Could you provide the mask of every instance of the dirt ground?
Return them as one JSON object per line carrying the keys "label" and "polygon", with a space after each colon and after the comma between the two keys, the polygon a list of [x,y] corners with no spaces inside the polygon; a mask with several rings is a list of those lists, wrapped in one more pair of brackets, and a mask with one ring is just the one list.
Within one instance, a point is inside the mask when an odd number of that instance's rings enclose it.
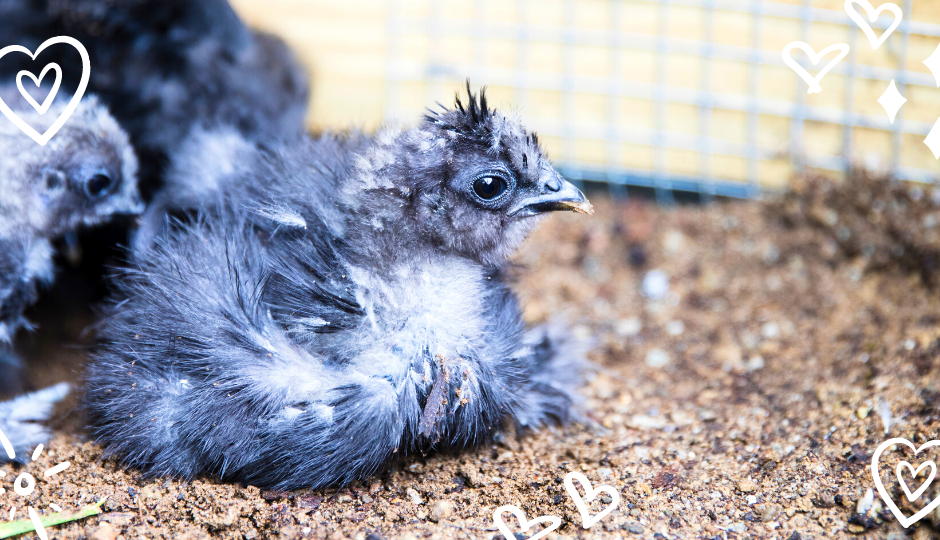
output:
{"label": "dirt ground", "polygon": [[[940,191],[857,178],[842,187],[811,179],[797,185],[795,193],[769,201],[661,208],[639,202],[612,203],[598,198],[594,217],[567,215],[551,217],[519,253],[519,289],[533,324],[564,315],[577,334],[592,341],[595,367],[583,392],[584,423],[520,436],[505,434],[495,444],[459,455],[414,456],[368,482],[341,489],[279,493],[212,481],[142,480],[138,473],[101,458],[100,449],[81,434],[81,413],[65,406],[56,420],[57,434],[44,457],[20,470],[5,465],[3,506],[15,501],[8,479],[23,471],[38,472],[66,459],[73,465],[64,474],[40,481],[30,504],[46,510],[51,502],[70,510],[107,496],[104,515],[51,530],[52,539],[174,538],[489,539],[499,536],[491,514],[500,505],[515,504],[530,518],[555,514],[563,524],[546,538],[711,539],[938,538],[940,510],[905,530],[870,490],[874,486],[869,466],[877,445],[894,436],[919,444],[938,437],[940,410],[940,296],[934,285],[940,250]],[[34,358],[33,383],[38,386],[72,378],[83,351],[62,344],[77,343],[88,318],[60,327],[49,323],[25,347]],[[587,531],[561,480],[570,471],[582,471],[595,485],[612,485],[622,497],[618,508]],[[899,483],[888,479],[901,455],[890,452],[884,456],[885,485],[894,500],[903,500]],[[917,502],[900,505],[908,516],[939,491],[934,485]],[[589,507],[598,512],[611,497],[601,494]],[[519,531],[515,518],[507,517],[508,526]]]}

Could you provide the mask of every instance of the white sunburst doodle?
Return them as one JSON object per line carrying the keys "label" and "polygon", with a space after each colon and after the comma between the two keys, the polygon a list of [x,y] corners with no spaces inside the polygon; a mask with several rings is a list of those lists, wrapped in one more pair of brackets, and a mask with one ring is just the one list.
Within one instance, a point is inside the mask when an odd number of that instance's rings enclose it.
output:
{"label": "white sunburst doodle", "polygon": [[[17,476],[13,483],[13,490],[17,496],[25,498],[32,494],[36,485],[36,478],[26,471]],[[42,523],[37,510],[32,506],[24,504],[25,508],[38,536],[42,540],[48,540],[48,536]],[[10,460],[16,459],[16,455],[12,443],[0,429],[0,444]],[[43,478],[49,478],[69,468],[70,462],[61,462],[43,472]],[[8,509],[3,511],[9,521],[13,521],[18,511],[15,501]],[[36,461],[42,454],[44,447],[40,443],[32,453],[31,460]],[[50,503],[50,508],[57,512],[61,512],[62,508],[54,503]],[[6,473],[0,470],[0,482],[6,477]],[[0,487],[0,495],[6,494],[6,488]]]}

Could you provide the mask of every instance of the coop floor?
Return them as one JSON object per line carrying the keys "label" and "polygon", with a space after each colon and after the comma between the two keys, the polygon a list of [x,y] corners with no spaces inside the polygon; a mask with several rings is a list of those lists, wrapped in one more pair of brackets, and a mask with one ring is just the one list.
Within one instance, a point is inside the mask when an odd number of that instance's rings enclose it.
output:
{"label": "coop floor", "polygon": [[[640,203],[612,204],[599,199],[595,216],[561,215],[550,218],[518,254],[520,292],[532,324],[564,316],[577,335],[591,340],[595,369],[583,391],[584,424],[502,439],[470,453],[411,457],[383,475],[346,489],[276,493],[213,481],[148,480],[106,458],[81,430],[81,412],[65,406],[57,419],[58,432],[47,454],[24,470],[41,470],[66,459],[73,465],[62,475],[40,482],[32,503],[43,509],[53,502],[69,510],[108,496],[104,515],[52,530],[55,538],[384,538],[493,538],[499,534],[491,518],[495,507],[514,503],[529,516],[559,515],[563,526],[547,538],[818,538],[936,536],[933,517],[906,531],[878,505],[866,515],[857,515],[857,502],[873,484],[867,466],[875,447],[890,436],[937,438],[938,338],[940,296],[918,276],[894,264],[872,265],[863,256],[847,257],[833,227],[786,219],[779,203],[755,202],[663,209]],[[50,322],[26,347],[36,359],[31,375],[36,386],[72,378],[83,350],[70,348],[89,319],[77,316],[77,321],[59,328]],[[568,471],[581,471],[595,483],[614,485],[623,496],[619,508],[586,532],[561,480]],[[649,300],[640,293],[643,277],[654,268],[667,274],[671,288],[663,301]],[[808,208],[833,226],[843,208]]]}

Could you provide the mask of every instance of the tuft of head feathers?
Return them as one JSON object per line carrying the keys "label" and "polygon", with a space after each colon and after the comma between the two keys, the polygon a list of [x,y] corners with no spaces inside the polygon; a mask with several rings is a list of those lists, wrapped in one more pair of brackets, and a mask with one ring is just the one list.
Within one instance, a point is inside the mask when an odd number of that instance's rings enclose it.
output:
{"label": "tuft of head feathers", "polygon": [[489,133],[488,121],[492,115],[486,100],[486,86],[481,88],[478,96],[473,94],[468,78],[466,88],[468,96],[468,102],[465,108],[459,93],[455,94],[455,109],[450,110],[440,104],[442,111],[436,111],[429,109],[424,119],[447,130],[471,136]]}

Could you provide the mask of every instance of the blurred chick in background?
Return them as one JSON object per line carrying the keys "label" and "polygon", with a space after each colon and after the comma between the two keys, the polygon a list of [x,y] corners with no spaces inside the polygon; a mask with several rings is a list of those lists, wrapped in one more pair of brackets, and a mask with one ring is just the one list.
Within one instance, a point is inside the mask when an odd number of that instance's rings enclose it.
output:
{"label": "blurred chick in background", "polygon": [[554,171],[535,138],[515,118],[489,109],[482,94],[453,109],[432,113],[415,129],[384,129],[374,136],[330,134],[281,145],[254,145],[230,131],[204,132],[186,144],[187,157],[176,160],[177,182],[203,182],[202,199],[217,201],[192,222],[179,222],[134,253],[133,265],[117,281],[115,303],[100,332],[101,345],[89,369],[86,397],[97,440],[126,461],[150,474],[189,478],[206,473],[254,485],[282,489],[342,484],[370,476],[395,457],[412,452],[479,445],[508,419],[522,429],[567,420],[580,379],[581,355],[563,332],[541,328],[526,331],[518,303],[505,278],[508,258],[546,213],[557,210],[593,211],[581,192]]}
{"label": "blurred chick in background", "polygon": [[[23,315],[25,309],[38,298],[38,286],[52,282],[54,274],[52,240],[78,228],[104,224],[117,215],[139,213],[144,209],[136,184],[137,162],[128,137],[94,96],[85,96],[61,130],[44,146],[40,146],[10,122],[0,120],[0,395],[21,391],[20,362],[12,352],[11,342],[18,329],[30,327]],[[20,96],[16,86],[0,87],[0,97],[28,124],[42,132],[57,118],[67,102],[66,97],[54,102],[45,116],[39,114]],[[0,421],[6,420],[8,404],[0,404]],[[28,399],[16,402],[19,410],[28,409]],[[18,440],[17,444],[37,444],[42,440]],[[36,438],[46,435],[37,428],[30,431]]]}
{"label": "blurred chick in background", "polygon": [[[91,68],[88,88],[114,115],[103,128],[107,145],[91,148],[95,138],[82,139],[76,135],[83,128],[98,128],[89,111],[106,118],[105,108],[88,97],[44,152],[22,133],[5,131],[0,199],[0,394],[20,392],[19,364],[10,343],[17,328],[26,326],[22,309],[38,300],[37,285],[52,279],[52,239],[85,224],[104,223],[111,214],[142,211],[137,196],[138,185],[146,201],[159,194],[160,204],[148,214],[150,221],[161,222],[165,212],[177,208],[174,192],[160,192],[165,170],[193,128],[231,129],[247,141],[265,141],[299,137],[303,130],[308,91],[308,75],[278,38],[247,29],[225,0],[0,0],[0,43],[17,44],[34,51],[48,38],[67,34],[81,42],[89,53]],[[77,302],[86,311],[100,288],[104,265],[117,263],[116,245],[128,241],[125,225],[100,229],[80,243],[69,233],[69,263],[81,267],[82,293],[55,300]],[[67,45],[52,45],[32,60],[21,54],[8,54],[0,65],[0,76],[12,81],[22,69],[38,74],[43,66],[55,61],[62,69],[61,94],[74,92],[79,82],[81,61],[77,52]],[[32,96],[41,103],[52,77],[46,77],[47,88],[36,89]],[[135,161],[123,127],[140,160],[135,182]],[[19,399],[15,404],[18,411],[28,410],[30,402]],[[97,175],[93,158],[111,172]],[[13,89],[2,97],[24,102]],[[10,403],[0,405],[0,422],[10,409]],[[13,125],[0,118],[4,131]]]}
{"label": "blurred chick in background", "polygon": [[[303,130],[308,91],[308,76],[289,50],[278,38],[248,29],[225,0],[8,0],[0,2],[0,43],[19,44],[33,51],[48,38],[65,34],[79,40],[88,51],[91,64],[88,91],[97,94],[129,135],[141,162],[141,188],[148,201],[159,186],[168,155],[177,150],[193,126],[201,125],[229,125],[251,141],[299,135]],[[32,69],[53,60],[63,68],[62,88],[73,92],[79,81],[81,63],[76,51],[67,46],[53,46],[43,51],[33,63],[24,55],[9,55],[0,66],[0,76],[14,76],[22,69]]]}

